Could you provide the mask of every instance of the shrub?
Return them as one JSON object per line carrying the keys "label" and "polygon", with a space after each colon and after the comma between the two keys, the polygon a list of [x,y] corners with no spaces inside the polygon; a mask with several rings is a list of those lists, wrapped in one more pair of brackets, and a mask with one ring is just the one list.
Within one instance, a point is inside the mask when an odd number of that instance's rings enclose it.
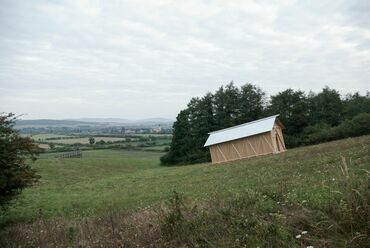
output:
{"label": "shrub", "polygon": [[33,140],[28,137],[21,137],[17,131],[13,129],[14,123],[16,119],[13,114],[6,114],[0,113],[0,208],[4,209],[14,197],[21,193],[22,189],[35,183],[39,177],[29,164],[27,159],[35,160],[39,149],[37,145],[33,143]]}
{"label": "shrub", "polygon": [[324,124],[319,124],[305,128],[303,132],[303,138],[302,144],[308,145],[309,144],[316,144],[322,142],[330,141],[349,137],[353,137],[370,134],[370,114],[364,113],[356,116],[351,120],[347,120],[343,121],[339,126],[331,127],[327,124],[323,123]]}
{"label": "shrub", "polygon": [[354,131],[354,135],[358,136],[361,135],[366,135],[370,133],[370,114],[368,113],[363,113],[354,117],[352,121],[352,127],[355,132]]}

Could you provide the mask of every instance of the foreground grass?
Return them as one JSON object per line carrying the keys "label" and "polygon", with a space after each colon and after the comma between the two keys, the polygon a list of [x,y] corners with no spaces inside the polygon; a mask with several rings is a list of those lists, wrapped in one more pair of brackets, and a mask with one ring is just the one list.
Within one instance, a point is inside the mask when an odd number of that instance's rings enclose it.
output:
{"label": "foreground grass", "polygon": [[[3,223],[15,222],[4,229],[2,237],[9,236],[3,243],[9,247],[16,239],[20,245],[42,246],[48,244],[95,246],[94,242],[103,246],[138,245],[145,246],[152,243],[162,246],[195,246],[199,244],[206,246],[238,246],[249,245],[272,246],[302,246],[306,245],[333,246],[355,246],[360,247],[368,241],[367,232],[367,178],[370,167],[369,149],[370,137],[367,136],[290,150],[285,153],[218,165],[202,164],[179,167],[160,167],[158,161],[159,153],[116,151],[98,151],[84,152],[84,159],[57,160],[50,155],[39,160],[36,165],[42,176],[41,184],[25,191],[23,195],[3,218]],[[164,207],[158,204],[168,199],[173,199]],[[51,233],[44,234],[46,229],[51,229]],[[174,197],[168,196],[175,190]],[[308,230],[309,235],[300,233]]]}
{"label": "foreground grass", "polygon": [[25,190],[22,195],[9,210],[2,221],[24,221],[31,220],[40,216],[47,217],[52,217],[57,216],[71,218],[82,216],[91,216],[109,206],[115,206],[124,208],[135,207],[141,204],[151,192],[144,192],[148,189],[141,187],[146,184],[145,178],[139,176],[149,170],[153,173],[160,168],[158,160],[159,153],[153,152],[143,152],[119,150],[98,150],[83,152],[83,158],[63,159],[55,158],[55,154],[43,154],[37,161],[34,166],[38,171],[41,176],[39,184]]}

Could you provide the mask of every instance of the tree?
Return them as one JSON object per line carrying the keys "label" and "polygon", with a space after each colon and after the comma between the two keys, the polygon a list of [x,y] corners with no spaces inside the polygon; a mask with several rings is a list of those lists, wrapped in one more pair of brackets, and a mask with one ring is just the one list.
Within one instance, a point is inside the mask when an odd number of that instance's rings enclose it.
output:
{"label": "tree", "polygon": [[[259,119],[269,115],[280,114],[280,119],[286,128],[284,132],[285,144],[289,147],[295,147],[306,143],[305,137],[319,137],[321,132],[325,132],[327,128],[335,127],[346,119],[350,120],[361,113],[370,113],[370,101],[369,92],[365,97],[358,94],[350,95],[343,101],[337,91],[326,87],[318,95],[312,92],[306,93],[299,90],[288,89],[272,96],[268,107],[266,105],[265,92],[251,84],[246,84],[238,88],[231,82],[225,86],[221,86],[214,94],[208,93],[202,97],[193,97],[186,108],[179,113],[173,127],[173,135],[170,147],[166,155],[162,156],[161,162],[166,165],[204,162],[210,160],[210,154],[208,149],[203,146],[208,137],[208,133],[214,131]],[[369,117],[359,116],[362,117],[351,122],[352,127],[356,127],[356,133],[367,133],[366,125]],[[353,134],[342,131],[348,129],[349,124],[337,129],[333,128],[332,137],[343,138]],[[337,135],[335,132],[343,133]]]}
{"label": "tree", "polygon": [[190,126],[191,128],[189,134],[191,138],[191,152],[188,157],[192,161],[195,163],[198,162],[205,162],[211,159],[210,158],[209,149],[204,147],[204,143],[205,143],[208,137],[208,133],[216,129],[213,110],[213,96],[211,93],[207,93],[204,97],[200,98],[194,98],[194,100],[189,103],[188,108],[190,113],[189,118]]}
{"label": "tree", "polygon": [[361,113],[370,113],[370,92],[366,92],[368,93],[364,96],[362,96],[357,92],[354,94],[348,94],[343,102],[344,106],[344,116],[346,119],[350,119],[357,115]]}
{"label": "tree", "polygon": [[225,86],[226,87],[221,86],[218,91],[214,95],[215,120],[216,126],[220,129],[230,127],[234,125],[238,122],[237,119],[238,110],[237,110],[239,94],[239,89],[235,86],[233,82],[232,82]]}
{"label": "tree", "polygon": [[90,145],[94,145],[95,144],[95,140],[94,137],[89,137],[89,143]]}
{"label": "tree", "polygon": [[262,117],[264,112],[265,98],[265,93],[259,88],[251,84],[246,84],[241,86],[240,93],[236,109],[238,109],[238,124],[249,122],[258,119]]}
{"label": "tree", "polygon": [[269,110],[270,114],[280,114],[279,118],[282,122],[286,128],[284,133],[290,135],[296,135],[300,133],[308,124],[309,120],[308,111],[308,105],[307,98],[304,92],[300,91],[301,90],[295,91],[292,89],[288,89],[277,94],[278,95],[271,96],[271,105],[269,106]]}
{"label": "tree", "polygon": [[339,92],[335,90],[328,87],[326,87],[318,94],[310,99],[311,103],[312,113],[311,120],[311,124],[324,123],[334,126],[338,125],[340,123],[343,113],[343,104]]}
{"label": "tree", "polygon": [[167,154],[161,158],[162,164],[194,163],[210,161],[210,156],[209,149],[203,146],[208,137],[208,133],[217,130],[260,118],[263,114],[264,110],[264,99],[265,93],[260,89],[250,84],[246,84],[239,89],[232,82],[225,86],[221,86],[214,94],[208,93],[201,98],[197,97],[192,98],[188,104],[186,109],[180,112],[173,126],[173,136],[170,148]]}
{"label": "tree", "polygon": [[191,140],[189,134],[190,127],[189,120],[189,112],[186,108],[185,110],[180,111],[173,125],[173,134],[170,149],[168,153],[161,157],[161,163],[167,165],[175,164],[183,162],[187,160],[186,157],[191,147]]}
{"label": "tree", "polygon": [[21,137],[18,132],[13,128],[16,118],[13,114],[0,113],[0,207],[4,210],[11,200],[21,193],[22,189],[31,185],[36,182],[39,178],[35,170],[31,168],[29,161],[35,161],[39,149],[37,145],[33,143],[32,139],[28,137]]}

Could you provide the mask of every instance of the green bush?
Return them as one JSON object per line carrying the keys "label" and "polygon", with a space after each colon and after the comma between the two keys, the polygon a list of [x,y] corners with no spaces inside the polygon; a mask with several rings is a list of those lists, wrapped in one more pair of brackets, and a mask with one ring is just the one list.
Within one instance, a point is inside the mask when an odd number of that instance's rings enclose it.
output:
{"label": "green bush", "polygon": [[349,137],[353,137],[370,134],[370,114],[366,113],[363,113],[356,116],[352,119],[343,121],[340,125],[334,127],[330,127],[329,125],[324,123],[318,124],[311,126],[306,127],[303,132],[302,144],[306,145],[313,144],[335,140]]}
{"label": "green bush", "polygon": [[35,170],[31,168],[29,161],[31,160],[35,161],[39,148],[30,137],[24,137],[20,136],[18,131],[13,128],[16,118],[13,114],[8,114],[0,113],[0,210],[5,209],[12,199],[21,193],[22,189],[31,185],[36,182],[39,178]]}
{"label": "green bush", "polygon": [[370,133],[370,114],[368,113],[363,113],[354,117],[352,121],[353,129],[353,130],[357,131],[353,134],[357,136],[362,135],[366,135]]}
{"label": "green bush", "polygon": [[284,141],[286,146],[288,149],[300,146],[302,143],[302,135],[291,135],[283,133],[284,137]]}

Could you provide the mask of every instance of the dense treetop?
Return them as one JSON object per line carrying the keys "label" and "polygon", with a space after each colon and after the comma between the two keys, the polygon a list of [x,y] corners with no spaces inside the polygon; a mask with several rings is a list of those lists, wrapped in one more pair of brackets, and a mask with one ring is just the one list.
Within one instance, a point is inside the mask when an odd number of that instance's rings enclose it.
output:
{"label": "dense treetop", "polygon": [[231,82],[225,86],[221,86],[215,93],[208,93],[202,97],[192,98],[185,109],[179,113],[173,127],[173,139],[168,153],[161,158],[162,165],[181,164],[203,162],[211,160],[208,149],[203,146],[208,137],[208,133],[217,130],[244,123],[275,114],[280,114],[280,119],[286,128],[283,133],[288,148],[346,137],[366,134],[370,132],[366,127],[370,125],[370,92],[363,96],[358,93],[342,96],[334,89],[326,87],[318,93],[289,89],[283,91],[269,97],[262,89],[252,84],[247,84],[237,87]]}

